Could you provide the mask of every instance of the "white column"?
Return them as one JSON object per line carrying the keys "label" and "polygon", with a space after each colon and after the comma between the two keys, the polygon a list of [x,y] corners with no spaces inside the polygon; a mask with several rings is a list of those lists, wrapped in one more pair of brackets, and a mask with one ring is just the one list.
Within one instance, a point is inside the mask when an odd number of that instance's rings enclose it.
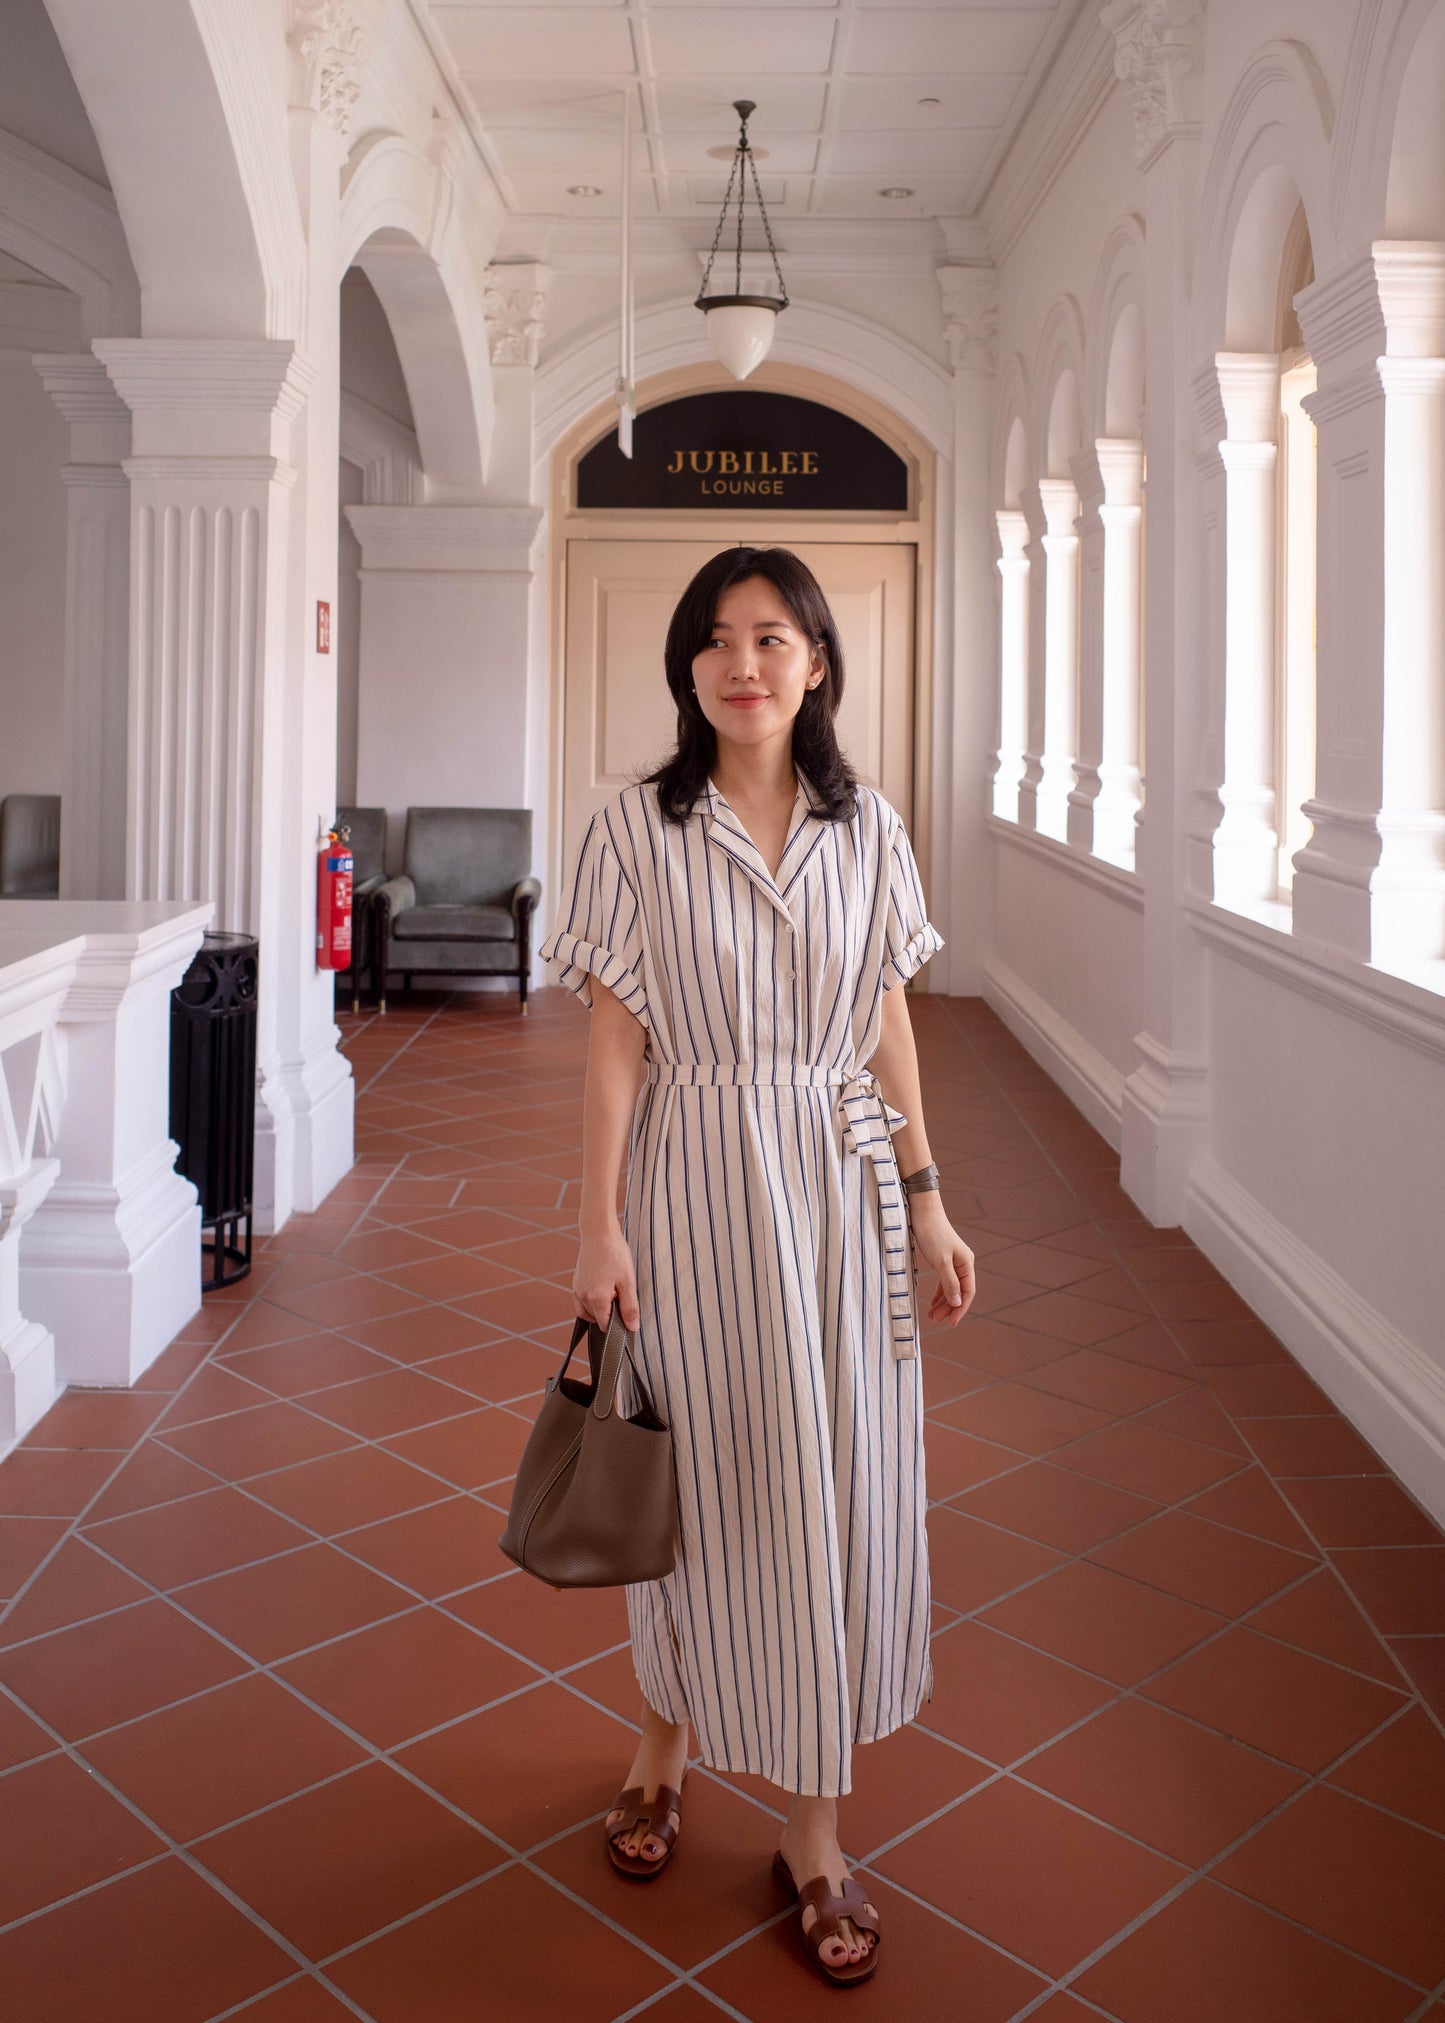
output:
{"label": "white column", "polygon": [[1028,537],[1023,550],[1027,571],[1025,748],[1018,795],[1018,820],[1021,827],[1039,830],[1039,795],[1045,743],[1046,645],[1047,595],[1044,537],[1047,522],[1038,483],[1023,488],[1019,504]]}
{"label": "white column", "polygon": [[1275,899],[1277,890],[1276,777],[1275,759],[1277,615],[1277,423],[1279,403],[1279,362],[1276,354],[1220,353],[1214,360],[1227,431],[1219,449],[1225,472],[1225,657],[1224,776],[1218,793],[1223,813],[1213,841],[1214,896],[1225,904]]}
{"label": "white column", "polygon": [[[967,868],[984,860],[988,842],[986,819],[991,803],[987,777],[994,764],[996,697],[977,673],[991,664],[999,639],[992,549],[990,453],[995,405],[997,286],[995,271],[983,262],[950,264],[937,269],[953,375],[952,506],[940,498],[940,539],[952,548],[952,657],[934,695],[935,722],[940,728],[934,759],[933,885],[937,888],[952,945],[946,966],[932,986],[957,995],[975,994],[981,986],[982,952],[989,946],[991,896],[985,881],[968,874]],[[1021,765],[1023,736],[1018,732],[1016,750]]]}
{"label": "white column", "polygon": [[1029,534],[1023,511],[1005,508],[996,514],[1000,551],[997,567],[1001,580],[999,632],[1000,699],[1000,739],[993,779],[993,813],[1005,819],[1017,821],[1028,731],[1028,709],[1030,564],[1026,552]]}
{"label": "white column", "polygon": [[[527,748],[527,662],[534,547],[543,516],[534,506],[352,506],[345,510],[362,548],[357,799],[390,810],[392,861],[399,867],[406,809],[412,805],[519,806],[519,761]],[[417,641],[425,640],[425,670],[418,664]]]}
{"label": "white column", "polygon": [[0,1456],[30,1429],[55,1400],[56,1388],[54,1339],[48,1327],[22,1309],[19,1265],[22,1236],[58,1176],[59,1164],[51,1150],[53,1132],[63,1101],[63,1074],[56,1037],[57,1019],[74,974],[78,942],[59,940],[35,929],[0,930]]}
{"label": "white column", "polygon": [[1099,758],[1095,786],[1081,770],[1081,790],[1094,785],[1090,847],[1097,856],[1122,866],[1133,867],[1140,804],[1140,721],[1142,666],[1142,616],[1141,585],[1144,451],[1141,440],[1101,439],[1093,446],[1103,495],[1098,508],[1102,547]]}
{"label": "white column", "polygon": [[[316,962],[316,840],[334,819],[337,804],[338,472],[340,409],[340,184],[366,43],[358,9],[304,4],[292,7],[292,99],[289,116],[292,167],[306,246],[305,357],[312,381],[293,431],[296,480],[290,506],[285,628],[293,677],[286,685],[276,737],[283,756],[278,808],[279,892],[275,1061],[272,1073],[278,1107],[286,1113],[289,1142],[286,1172],[258,1185],[259,1227],[277,1227],[288,1207],[304,1212],[316,1210],[354,1159],[354,1084],[335,1020],[335,979]],[[330,651],[321,652],[316,610],[323,601],[331,613]]]}
{"label": "white column", "polygon": [[[1445,958],[1445,335],[1438,326],[1433,339],[1438,356],[1385,356],[1379,366],[1386,407],[1385,458],[1384,678],[1379,862],[1372,885],[1370,959],[1386,967]],[[1445,298],[1445,253],[1433,279]]]}
{"label": "white column", "polygon": [[1138,826],[1137,869],[1143,885],[1143,1005],[1134,1042],[1140,1061],[1125,1083],[1121,1120],[1121,1183],[1153,1223],[1180,1221],[1190,1174],[1208,1133],[1204,958],[1184,894],[1191,788],[1209,730],[1205,721],[1211,622],[1203,502],[1181,438],[1192,361],[1191,296],[1200,209],[1203,0],[1171,0],[1167,10],[1140,0],[1109,0],[1102,19],[1116,39],[1115,70],[1132,102],[1145,217],[1145,442],[1148,458],[1148,529],[1144,561],[1146,809]]}
{"label": "white column", "polygon": [[1302,320],[1319,375],[1318,391],[1306,401],[1319,432],[1320,536],[1316,790],[1306,808],[1314,833],[1295,859],[1295,928],[1376,965],[1399,969],[1445,957],[1445,388],[1445,245],[1380,241],[1318,282],[1301,299]]}
{"label": "white column", "polygon": [[61,894],[70,898],[120,898],[124,892],[128,665],[129,485],[124,466],[131,447],[131,413],[113,387],[101,361],[90,353],[36,355],[31,361],[70,428],[69,458],[63,472],[67,503],[67,555],[65,629],[65,754],[62,781]]}
{"label": "white column", "polygon": [[282,1084],[278,1008],[287,962],[296,959],[283,934],[283,871],[301,846],[287,824],[287,694],[303,673],[291,655],[285,620],[293,464],[291,431],[311,381],[311,371],[289,340],[101,339],[94,348],[132,412],[134,451],[127,465],[131,491],[131,612],[126,891],[132,899],[213,900],[217,926],[256,934],[260,944],[255,1210],[261,1229],[279,1228],[294,1207],[295,1126],[290,1101]]}
{"label": "white column", "polygon": [[[28,1223],[21,1245],[20,1292],[25,1311],[54,1335],[56,1376],[65,1384],[128,1386],[149,1366],[199,1308],[201,1297],[200,1211],[194,1186],[174,1171],[177,1148],[169,1133],[170,994],[184,975],[210,917],[210,907],[141,902],[62,901],[46,910],[48,932],[83,935],[58,1020],[65,1094],[50,1131],[59,1175]],[[0,905],[0,941],[21,919],[18,904]]]}
{"label": "white column", "polygon": [[1080,577],[1077,490],[1070,479],[1040,479],[1038,489],[1045,522],[1042,544],[1045,568],[1044,740],[1037,799],[1036,827],[1061,841],[1067,837],[1069,796],[1074,788],[1078,733],[1079,634]]}
{"label": "white column", "polygon": [[1104,697],[1104,530],[1102,518],[1103,484],[1096,444],[1090,443],[1071,459],[1071,469],[1079,501],[1079,576],[1078,723],[1075,783],[1068,795],[1066,834],[1071,845],[1092,853],[1094,838],[1094,806],[1099,791],[1102,754]]}

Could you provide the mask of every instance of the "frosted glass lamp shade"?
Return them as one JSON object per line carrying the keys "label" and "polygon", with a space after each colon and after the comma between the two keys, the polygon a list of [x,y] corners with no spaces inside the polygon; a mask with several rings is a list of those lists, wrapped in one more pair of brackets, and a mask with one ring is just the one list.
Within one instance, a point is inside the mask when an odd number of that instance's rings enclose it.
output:
{"label": "frosted glass lamp shade", "polygon": [[735,296],[731,297],[699,297],[696,305],[704,311],[709,345],[714,356],[735,379],[744,380],[764,360],[771,346],[778,314],[786,305],[781,300],[758,296]]}

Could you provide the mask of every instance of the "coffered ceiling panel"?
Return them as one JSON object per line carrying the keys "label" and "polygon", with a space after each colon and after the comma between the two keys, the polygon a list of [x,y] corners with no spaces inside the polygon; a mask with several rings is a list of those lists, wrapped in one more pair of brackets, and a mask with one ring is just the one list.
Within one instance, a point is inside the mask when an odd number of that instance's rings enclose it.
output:
{"label": "coffered ceiling panel", "polygon": [[618,208],[619,128],[625,95],[634,129],[634,205],[639,213],[689,219],[709,229],[724,187],[736,126],[733,99],[756,100],[751,129],[767,202],[781,224],[791,217],[965,217],[972,213],[1056,49],[1086,0],[755,0],[573,0],[573,5],[495,3],[491,0],[417,0],[428,10],[474,109],[476,127],[514,216],[615,215]]}

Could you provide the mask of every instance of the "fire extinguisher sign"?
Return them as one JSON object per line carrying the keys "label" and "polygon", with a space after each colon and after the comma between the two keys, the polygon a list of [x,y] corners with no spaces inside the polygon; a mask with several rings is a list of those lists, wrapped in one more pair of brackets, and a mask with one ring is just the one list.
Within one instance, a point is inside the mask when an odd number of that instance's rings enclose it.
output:
{"label": "fire extinguisher sign", "polygon": [[318,969],[340,971],[350,968],[352,939],[352,890],[354,862],[346,832],[330,830],[319,844],[318,859],[317,930],[316,940]]}
{"label": "fire extinguisher sign", "polygon": [[331,651],[331,607],[329,602],[318,600],[316,607],[316,652],[320,655],[329,655]]}

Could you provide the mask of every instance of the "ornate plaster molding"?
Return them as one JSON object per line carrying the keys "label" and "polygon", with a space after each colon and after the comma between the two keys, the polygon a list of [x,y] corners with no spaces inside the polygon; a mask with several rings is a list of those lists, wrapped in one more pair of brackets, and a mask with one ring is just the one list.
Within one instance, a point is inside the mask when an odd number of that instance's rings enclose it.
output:
{"label": "ornate plaster molding", "polygon": [[352,113],[360,94],[360,77],[368,52],[368,35],[355,0],[291,0],[290,46],[298,62],[301,85],[301,104],[319,113],[341,141],[348,135]]}
{"label": "ornate plaster molding", "polygon": [[941,266],[935,271],[942,292],[945,333],[954,370],[992,374],[997,369],[996,346],[998,319],[998,293],[996,272],[991,266]]}
{"label": "ornate plaster molding", "polygon": [[1114,74],[1131,91],[1134,119],[1134,151],[1136,162],[1145,163],[1170,131],[1198,119],[1197,82],[1202,66],[1204,0],[1108,0],[1102,11],[1103,24],[1115,38]]}
{"label": "ornate plaster molding", "polygon": [[486,270],[483,307],[488,327],[491,364],[495,366],[517,366],[536,367],[543,330],[547,287],[551,270],[537,262],[489,265]]}

